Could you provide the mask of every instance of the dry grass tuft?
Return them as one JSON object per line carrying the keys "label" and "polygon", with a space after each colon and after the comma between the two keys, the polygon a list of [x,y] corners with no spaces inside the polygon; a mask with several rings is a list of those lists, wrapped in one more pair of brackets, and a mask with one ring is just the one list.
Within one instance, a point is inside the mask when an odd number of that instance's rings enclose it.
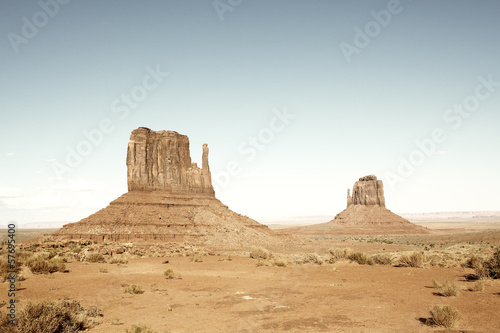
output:
{"label": "dry grass tuft", "polygon": [[103,255],[99,253],[88,253],[85,257],[85,261],[89,262],[98,263],[104,263],[105,261],[105,259]]}
{"label": "dry grass tuft", "polygon": [[257,259],[271,259],[272,257],[272,253],[268,250],[262,247],[252,247],[250,253],[250,258]]}
{"label": "dry grass tuft", "polygon": [[442,284],[438,283],[434,278],[432,281],[433,287],[438,289],[440,290],[439,295],[446,297],[457,296],[461,295],[460,294],[462,289],[460,285],[459,285],[454,282],[450,282],[449,280],[444,280],[446,281]]}
{"label": "dry grass tuft", "polygon": [[67,272],[66,267],[64,261],[61,259],[51,258],[53,259],[48,259],[43,256],[33,256],[28,259],[25,263],[31,271],[32,273],[37,274],[47,274],[57,272]]}
{"label": "dry grass tuft", "polygon": [[365,254],[361,252],[357,252],[350,254],[348,257],[349,260],[356,262],[361,265],[374,265],[375,263],[373,259]]}
{"label": "dry grass tuft", "polygon": [[50,333],[55,332],[76,332],[81,330],[85,330],[99,323],[95,318],[101,316],[100,311],[94,308],[89,310],[82,307],[79,302],[63,300],[64,301],[50,302],[45,301],[37,303],[27,303],[26,306],[17,313],[16,322],[15,327],[9,323],[6,315],[2,314],[0,321],[0,331],[7,333],[15,333],[28,332],[39,333],[46,332]]}
{"label": "dry grass tuft", "polygon": [[167,279],[180,279],[181,277],[181,275],[177,273],[175,273],[172,269],[168,269],[164,271],[164,275],[166,278]]}
{"label": "dry grass tuft", "polygon": [[392,265],[393,263],[392,257],[390,255],[386,254],[380,254],[372,256],[373,261],[374,259],[375,264],[382,265]]}
{"label": "dry grass tuft", "polygon": [[126,329],[125,332],[128,333],[156,333],[149,327],[151,326],[143,325],[132,325],[130,329]]}
{"label": "dry grass tuft", "polygon": [[132,285],[130,286],[129,286],[124,289],[124,293],[135,294],[140,294],[144,293],[141,286],[136,285]]}
{"label": "dry grass tuft", "polygon": [[330,254],[330,262],[333,263],[338,260],[342,260],[347,259],[351,255],[352,251],[350,248],[333,248],[329,250]]}
{"label": "dry grass tuft", "polygon": [[476,281],[473,286],[468,289],[469,291],[476,292],[480,292],[484,290],[485,286],[483,281]]}
{"label": "dry grass tuft", "polygon": [[453,282],[453,283],[447,280],[446,280],[444,284],[440,287],[440,293],[442,296],[449,297],[453,296],[455,297],[460,295],[461,291],[461,287],[457,284]]}
{"label": "dry grass tuft", "polygon": [[128,262],[128,260],[123,258],[112,258],[108,260],[108,263],[111,264],[127,264]]}
{"label": "dry grass tuft", "polygon": [[414,252],[410,254],[405,254],[401,255],[399,259],[398,258],[397,266],[402,267],[419,267],[419,268],[423,267],[424,257],[422,253],[420,252]]}
{"label": "dry grass tuft", "polygon": [[449,305],[437,305],[430,311],[431,315],[431,319],[430,319],[428,324],[438,326],[443,326],[446,328],[451,328],[455,326],[462,317],[458,310],[453,307]]}

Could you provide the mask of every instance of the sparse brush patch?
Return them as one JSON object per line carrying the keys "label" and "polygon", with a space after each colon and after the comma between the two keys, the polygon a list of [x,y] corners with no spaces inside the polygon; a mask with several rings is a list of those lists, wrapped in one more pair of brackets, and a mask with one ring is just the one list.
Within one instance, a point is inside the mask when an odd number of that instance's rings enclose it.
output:
{"label": "sparse brush patch", "polygon": [[108,273],[108,269],[104,268],[99,268],[99,272],[102,273]]}
{"label": "sparse brush patch", "polygon": [[129,286],[124,289],[124,293],[135,294],[140,294],[144,293],[141,286],[136,285],[132,285],[130,286]]}
{"label": "sparse brush patch", "polygon": [[410,254],[405,254],[401,255],[399,259],[398,258],[397,266],[402,267],[419,267],[419,268],[423,267],[424,257],[422,253],[420,252],[414,252]]}
{"label": "sparse brush patch", "polygon": [[432,278],[432,283],[433,287],[438,289],[441,288],[442,285],[437,282],[437,280],[433,279]]}
{"label": "sparse brush patch", "polygon": [[348,257],[349,260],[356,262],[361,265],[374,265],[374,263],[375,263],[373,259],[365,254],[365,253],[360,252],[357,252],[350,254]]}
{"label": "sparse brush patch", "polygon": [[349,259],[347,258],[351,255],[352,251],[350,248],[333,248],[329,250],[330,254],[330,261],[332,261],[334,262],[338,260]]}
{"label": "sparse brush patch", "polygon": [[267,262],[261,259],[258,259],[257,263],[256,264],[257,267],[266,266],[268,265]]}
{"label": "sparse brush patch", "polygon": [[272,257],[272,253],[268,250],[262,247],[252,247],[250,253],[250,258],[257,259],[271,259]]}
{"label": "sparse brush patch", "polygon": [[164,271],[164,275],[166,278],[167,279],[180,279],[181,277],[181,275],[177,273],[175,273],[172,269],[168,269]]}
{"label": "sparse brush patch", "polygon": [[103,255],[99,253],[87,253],[87,255],[85,257],[85,261],[89,262],[98,263],[104,263],[105,261],[105,259]]}
{"label": "sparse brush patch", "polygon": [[65,264],[63,260],[54,258],[50,259],[46,259],[40,256],[35,256],[27,260],[26,264],[33,274],[47,274],[57,272],[67,272]]}
{"label": "sparse brush patch", "polygon": [[449,305],[437,305],[430,311],[431,317],[429,321],[428,319],[428,324],[438,326],[443,326],[446,328],[451,328],[455,326],[462,317],[459,311],[453,307]]}
{"label": "sparse brush patch", "polygon": [[78,246],[72,246],[70,249],[71,252],[77,254],[79,254],[81,252],[81,248]]}
{"label": "sparse brush patch", "polygon": [[460,295],[461,289],[460,285],[457,284],[448,280],[446,280],[444,284],[443,284],[439,287],[440,291],[440,294],[445,297],[458,296]]}
{"label": "sparse brush patch", "polygon": [[484,282],[480,280],[481,281],[476,281],[473,286],[468,289],[469,291],[476,292],[480,292],[484,290],[485,286],[484,287]]}
{"label": "sparse brush patch", "polygon": [[[3,255],[0,259],[0,282],[4,282],[8,279],[11,274],[10,272],[14,271],[13,270],[7,260],[8,256],[6,254],[4,258]],[[16,273],[16,275],[20,272],[22,263],[18,260],[16,260],[14,270]]]}
{"label": "sparse brush patch", "polygon": [[30,302],[17,313],[15,326],[10,324],[7,315],[2,313],[0,320],[0,331],[8,333],[35,332],[33,333],[44,332],[75,332],[87,329],[99,323],[96,317],[102,316],[97,308],[87,309],[83,308],[78,301],[64,301],[50,302],[45,301],[37,303]]}
{"label": "sparse brush patch", "polygon": [[485,261],[484,266],[486,269],[489,277],[495,279],[499,279],[500,277],[500,248],[498,248],[489,259]]}
{"label": "sparse brush patch", "polygon": [[288,263],[282,258],[276,257],[272,259],[271,263],[273,266],[282,267],[287,267],[288,265]]}
{"label": "sparse brush patch", "polygon": [[392,265],[393,263],[393,261],[390,255],[384,254],[380,254],[372,256],[372,258],[375,263],[375,264],[382,265]]}
{"label": "sparse brush patch", "polygon": [[126,333],[156,333],[149,327],[151,326],[143,325],[137,325],[133,324],[129,329],[126,329]]}
{"label": "sparse brush patch", "polygon": [[199,255],[194,254],[190,256],[190,261],[193,262],[203,262],[203,260],[201,256]]}
{"label": "sparse brush patch", "polygon": [[123,258],[112,258],[107,261],[110,264],[127,264],[128,262],[128,260]]}
{"label": "sparse brush patch", "polygon": [[471,255],[467,261],[466,260],[465,266],[470,268],[475,269],[483,266],[483,261],[482,259],[475,255]]}

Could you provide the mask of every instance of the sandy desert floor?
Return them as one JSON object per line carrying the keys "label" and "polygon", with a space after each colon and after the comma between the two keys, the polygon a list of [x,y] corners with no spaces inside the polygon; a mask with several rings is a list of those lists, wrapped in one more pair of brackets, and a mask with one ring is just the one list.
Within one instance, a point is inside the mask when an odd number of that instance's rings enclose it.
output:
{"label": "sandy desert floor", "polygon": [[[23,270],[26,280],[21,282],[17,297],[21,306],[29,301],[69,299],[79,300],[85,308],[95,307],[101,311],[100,324],[91,328],[88,332],[124,332],[133,325],[146,324],[155,332],[437,332],[446,331],[443,327],[428,326],[425,322],[430,316],[429,311],[434,305],[449,304],[458,309],[463,317],[455,328],[455,332],[500,332],[500,280],[485,280],[485,290],[476,292],[467,290],[476,282],[465,279],[474,270],[455,264],[448,267],[429,266],[424,268],[396,267],[389,265],[361,265],[345,260],[320,265],[312,263],[290,264],[285,267],[257,266],[258,260],[250,258],[245,251],[231,253],[220,252],[201,256],[201,262],[197,262],[186,256],[143,258],[130,256],[126,264],[90,263],[70,259],[66,265],[70,272],[35,275]],[[321,255],[330,247],[349,247],[354,251],[369,253],[395,253],[408,250],[421,250],[429,256],[431,252],[453,254],[459,257],[471,252],[500,246],[500,230],[447,228],[440,226],[431,235],[385,236],[318,237],[303,247],[304,252],[314,251]],[[454,297],[443,297],[433,285],[432,280],[456,282],[462,288],[461,295]],[[124,293],[125,287],[133,285],[141,286],[144,293],[136,294]],[[164,272],[168,268],[181,275],[181,279],[165,279]],[[7,301],[7,283],[4,282],[0,302]],[[295,248],[289,251],[289,255],[301,250]]]}

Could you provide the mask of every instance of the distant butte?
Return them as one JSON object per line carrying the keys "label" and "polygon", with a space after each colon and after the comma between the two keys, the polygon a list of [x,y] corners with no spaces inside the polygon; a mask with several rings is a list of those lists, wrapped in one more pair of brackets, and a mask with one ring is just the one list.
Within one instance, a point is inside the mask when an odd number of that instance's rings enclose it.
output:
{"label": "distant butte", "polygon": [[361,178],[353,185],[352,197],[349,188],[347,192],[347,208],[338,214],[330,222],[302,227],[283,229],[284,232],[303,234],[312,234],[316,235],[325,234],[332,235],[377,234],[425,234],[429,233],[426,228],[416,225],[389,210],[385,206],[385,200],[383,186],[383,182],[374,175],[370,175]]}
{"label": "distant butte", "polygon": [[203,144],[202,168],[191,162],[188,137],[173,131],[154,131],[144,127],[132,131],[127,150],[127,170],[128,192],[119,197],[103,209],[78,222],[65,225],[52,236],[67,239],[82,239],[100,242],[175,241],[187,241],[217,247],[237,247],[255,245],[270,245],[281,241],[272,230],[248,217],[235,213],[217,199],[212,185],[208,157],[209,150],[207,144]]}

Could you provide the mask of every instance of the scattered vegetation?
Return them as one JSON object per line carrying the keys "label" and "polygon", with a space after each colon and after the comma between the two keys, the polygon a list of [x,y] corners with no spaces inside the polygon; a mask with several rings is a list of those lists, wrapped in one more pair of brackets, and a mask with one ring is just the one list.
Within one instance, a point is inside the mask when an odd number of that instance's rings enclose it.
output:
{"label": "scattered vegetation", "polygon": [[462,289],[460,285],[456,284],[455,282],[451,282],[447,279],[443,284],[438,283],[434,278],[432,281],[433,287],[440,290],[439,295],[446,297],[455,296],[459,296],[461,292]]}
{"label": "scattered vegetation", "polygon": [[374,265],[375,263],[375,261],[370,257],[364,253],[360,252],[357,252],[350,254],[348,257],[349,260],[356,262],[361,265]]}
{"label": "scattered vegetation", "polygon": [[283,267],[287,267],[288,265],[287,261],[285,259],[278,257],[274,257],[271,261],[272,266]]}
{"label": "scattered vegetation", "polygon": [[105,259],[103,255],[99,253],[87,253],[87,255],[85,257],[85,261],[89,262],[98,263],[104,263],[105,261]]}
{"label": "scattered vegetation", "polygon": [[272,255],[272,253],[266,249],[262,247],[252,247],[250,253],[250,258],[257,259],[271,259]]}
{"label": "scattered vegetation", "polygon": [[181,277],[182,276],[178,273],[175,273],[172,269],[168,269],[164,271],[164,275],[166,278],[167,279],[180,279]]}
{"label": "scattered vegetation", "polygon": [[37,303],[30,302],[22,309],[17,314],[15,327],[10,324],[7,315],[2,314],[0,320],[0,331],[7,333],[42,332],[52,333],[61,332],[75,332],[87,329],[99,323],[96,318],[101,316],[100,311],[95,308],[89,310],[82,307],[78,301],[74,301],[62,300],[63,301],[51,302],[44,301]]}
{"label": "scattered vegetation", "polygon": [[99,273],[108,273],[108,269],[104,268],[99,268]]}
{"label": "scattered vegetation", "polygon": [[439,326],[443,326],[446,328],[451,328],[455,326],[462,317],[458,310],[453,307],[449,305],[437,305],[430,311],[431,317],[428,321],[429,325]]}
{"label": "scattered vegetation", "polygon": [[26,265],[28,266],[32,273],[37,274],[47,274],[57,272],[67,272],[66,267],[64,261],[61,259],[51,258],[53,259],[47,259],[47,257],[41,256],[33,256],[26,261]]}
{"label": "scattered vegetation", "polygon": [[399,257],[397,264],[397,266],[402,267],[423,267],[424,259],[424,255],[420,252],[414,252],[410,254],[404,254]]}
{"label": "scattered vegetation", "polygon": [[372,258],[375,264],[382,265],[392,265],[393,263],[392,257],[390,255],[386,254],[380,254],[372,256]]}
{"label": "scattered vegetation", "polygon": [[[13,271],[12,270],[7,260],[7,255],[4,256],[6,257],[2,256],[0,259],[0,282],[4,282],[8,279],[10,274],[9,271]],[[21,263],[18,261],[16,261],[16,266],[14,271],[17,273],[20,271],[21,267]]]}
{"label": "scattered vegetation", "polygon": [[193,262],[203,262],[203,260],[201,256],[196,254],[192,254],[191,256],[190,254],[190,261]]}
{"label": "scattered vegetation", "polygon": [[336,261],[340,260],[344,260],[348,258],[352,252],[353,251],[349,248],[334,248],[329,250],[330,254],[330,263],[334,263]]}
{"label": "scattered vegetation", "polygon": [[127,264],[128,262],[128,260],[124,258],[120,258],[114,257],[116,258],[112,258],[108,260],[108,263],[111,264]]}
{"label": "scattered vegetation", "polygon": [[500,248],[498,248],[490,257],[484,260],[477,256],[473,255],[466,261],[465,266],[474,269],[475,273],[474,278],[478,279],[482,279],[491,278],[496,279],[500,278]]}
{"label": "scattered vegetation", "polygon": [[144,293],[141,286],[136,285],[132,285],[125,288],[124,293],[135,294],[140,294]]}
{"label": "scattered vegetation", "polygon": [[126,329],[126,333],[156,333],[149,327],[151,326],[143,325],[132,325],[130,329]]}
{"label": "scattered vegetation", "polygon": [[484,282],[480,280],[481,281],[476,281],[473,286],[468,289],[469,291],[476,292],[480,292],[484,290],[485,286],[484,287]]}

